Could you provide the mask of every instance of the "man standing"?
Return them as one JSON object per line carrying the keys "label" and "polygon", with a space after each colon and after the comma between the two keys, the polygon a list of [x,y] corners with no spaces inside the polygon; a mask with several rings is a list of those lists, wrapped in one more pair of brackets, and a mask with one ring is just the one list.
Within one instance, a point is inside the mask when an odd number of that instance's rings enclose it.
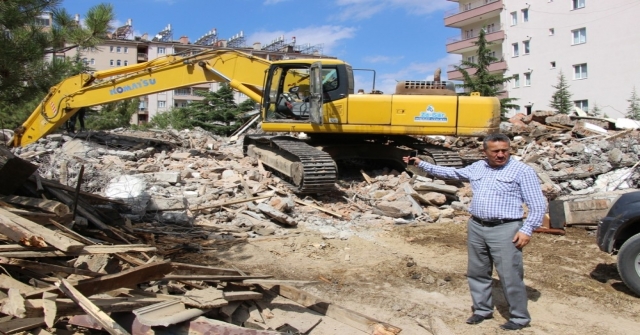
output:
{"label": "man standing", "polygon": [[[433,165],[414,157],[403,157],[406,164],[412,163],[432,175],[443,178],[469,181],[473,192],[473,197],[469,210],[472,216],[468,222],[468,265],[467,276],[473,303],[473,315],[465,321],[469,324],[476,324],[493,317],[492,282],[492,273],[494,263],[503,289],[504,295],[509,305],[510,319],[499,327],[506,330],[518,330],[528,326],[531,320],[527,305],[527,294],[523,279],[524,275],[522,249],[529,243],[533,230],[540,226],[546,210],[546,200],[542,193],[537,175],[531,167],[514,159],[510,159],[510,140],[505,134],[490,134],[483,140],[483,150],[487,159],[476,162],[466,167],[458,169]],[[527,205],[529,212],[527,219],[523,222],[523,202]]]}

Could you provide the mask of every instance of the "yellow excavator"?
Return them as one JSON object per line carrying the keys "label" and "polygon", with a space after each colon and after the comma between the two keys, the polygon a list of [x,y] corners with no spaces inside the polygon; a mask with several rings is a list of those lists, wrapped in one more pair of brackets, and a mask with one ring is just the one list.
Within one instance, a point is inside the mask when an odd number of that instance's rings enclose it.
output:
{"label": "yellow excavator", "polygon": [[[36,141],[59,127],[81,108],[93,106],[207,82],[226,82],[233,88],[260,104],[262,135],[245,135],[243,146],[244,154],[260,159],[266,166],[285,178],[297,193],[321,193],[333,189],[337,178],[337,161],[359,161],[384,160],[402,164],[401,157],[414,152],[420,157],[441,165],[462,166],[462,161],[456,153],[424,142],[418,137],[429,135],[462,136],[480,136],[499,131],[500,115],[499,101],[496,97],[458,96],[451,83],[436,81],[405,81],[397,83],[396,94],[354,94],[354,69],[346,62],[335,59],[292,59],[273,62],[232,49],[215,49],[198,53],[169,55],[148,62],[71,77],[54,86],[33,113],[15,133],[13,141],[14,146],[23,146]],[[275,133],[303,133],[307,136],[294,137]]]}

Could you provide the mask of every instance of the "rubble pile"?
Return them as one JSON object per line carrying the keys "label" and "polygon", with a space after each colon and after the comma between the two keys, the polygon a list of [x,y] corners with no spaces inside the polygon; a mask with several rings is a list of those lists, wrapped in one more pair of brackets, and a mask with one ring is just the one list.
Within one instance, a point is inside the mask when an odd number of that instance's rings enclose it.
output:
{"label": "rubble pile", "polygon": [[[270,275],[253,274],[234,267],[215,267],[182,263],[169,260],[176,254],[212,250],[226,243],[225,233],[231,238],[246,237],[240,225],[222,229],[213,225],[183,226],[172,220],[175,229],[170,229],[158,220],[149,225],[132,223],[131,218],[144,219],[147,207],[170,206],[154,200],[153,194],[147,200],[149,205],[141,206],[140,197],[159,183],[171,189],[163,192],[189,192],[180,186],[193,177],[178,173],[170,178],[159,178],[156,170],[151,178],[140,172],[113,177],[104,191],[110,198],[81,190],[87,170],[94,176],[122,174],[130,165],[114,154],[118,150],[94,147],[90,142],[54,136],[54,141],[35,144],[45,148],[21,153],[48,163],[40,166],[41,172],[54,173],[51,167],[67,166],[66,173],[55,172],[56,176],[67,181],[69,185],[45,178],[35,171],[38,167],[0,148],[0,210],[0,321],[0,333],[7,334],[26,332],[39,334],[66,333],[70,330],[85,332],[95,329],[114,334],[191,334],[195,332],[210,333],[258,334],[307,333],[314,329],[324,332],[354,333],[358,330],[373,334],[398,334],[401,329],[323,300],[296,287],[310,282],[272,279]],[[269,201],[255,204],[256,210],[283,224],[296,226],[296,222],[283,212],[294,205],[292,199],[257,195],[240,201],[229,201],[209,207],[230,209],[232,204],[261,199]],[[147,160],[154,147],[138,149],[131,145],[130,149],[145,156],[141,160]],[[45,156],[64,156],[63,161],[43,160]],[[45,149],[56,140],[64,143],[54,149]],[[251,216],[246,216],[247,225],[258,226]],[[160,142],[139,138],[146,145]],[[188,245],[195,240],[200,242],[193,250]],[[177,158],[181,152],[173,152],[169,155]],[[229,192],[219,193],[229,200]],[[102,164],[113,164],[113,171]],[[22,171],[23,179],[13,172]],[[18,182],[5,182],[11,178]]]}
{"label": "rubble pile", "polygon": [[[386,168],[359,171],[358,177],[340,178],[333,193],[311,196],[293,194],[288,184],[262,165],[258,159],[243,156],[241,142],[215,136],[201,129],[177,131],[117,131],[80,133],[73,137],[54,133],[24,148],[4,149],[0,165],[0,262],[7,273],[0,276],[0,312],[7,315],[4,324],[20,329],[59,325],[76,325],[91,328],[97,319],[100,327],[112,333],[122,333],[119,324],[107,318],[123,312],[135,321],[125,330],[137,334],[161,334],[153,327],[173,327],[169,334],[201,329],[245,332],[232,327],[244,326],[271,334],[274,330],[306,332],[321,323],[315,313],[295,327],[281,306],[308,311],[326,303],[294,287],[298,282],[274,281],[267,276],[246,273],[234,268],[217,268],[176,263],[168,260],[179,253],[214,251],[217,246],[255,239],[274,239],[295,235],[305,230],[315,231],[325,239],[375,238],[379,233],[399,224],[464,223],[472,196],[470,185]],[[594,224],[606,211],[614,194],[637,188],[640,176],[636,170],[640,156],[640,142],[636,122],[563,115],[539,110],[531,115],[517,115],[501,125],[501,130],[512,138],[512,156],[535,168],[550,204],[542,232],[556,232],[571,224]],[[458,151],[467,164],[481,158],[482,138],[424,137],[424,141]],[[362,324],[349,325],[370,333],[395,334],[400,329],[359,314]],[[356,313],[338,307],[326,310]]]}

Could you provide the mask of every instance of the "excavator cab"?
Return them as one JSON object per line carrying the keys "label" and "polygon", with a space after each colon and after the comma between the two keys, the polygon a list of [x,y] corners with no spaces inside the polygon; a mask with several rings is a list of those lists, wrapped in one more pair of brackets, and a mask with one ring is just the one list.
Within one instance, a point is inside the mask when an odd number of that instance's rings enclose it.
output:
{"label": "excavator cab", "polygon": [[272,65],[268,73],[265,88],[265,93],[262,105],[264,113],[263,122],[287,123],[292,122],[310,123],[316,125],[322,125],[324,117],[323,112],[324,96],[341,89],[338,74],[338,69],[334,67],[324,68],[319,61],[312,64],[286,63]]}

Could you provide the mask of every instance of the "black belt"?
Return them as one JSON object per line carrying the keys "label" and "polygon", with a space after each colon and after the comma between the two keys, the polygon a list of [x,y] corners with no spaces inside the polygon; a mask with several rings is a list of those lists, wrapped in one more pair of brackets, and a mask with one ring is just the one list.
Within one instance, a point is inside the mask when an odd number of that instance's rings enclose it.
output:
{"label": "black belt", "polygon": [[483,220],[472,215],[471,219],[482,226],[490,226],[488,227],[496,226],[501,224],[513,222],[518,221],[522,221],[523,219],[522,218],[516,219],[503,219],[487,220]]}

